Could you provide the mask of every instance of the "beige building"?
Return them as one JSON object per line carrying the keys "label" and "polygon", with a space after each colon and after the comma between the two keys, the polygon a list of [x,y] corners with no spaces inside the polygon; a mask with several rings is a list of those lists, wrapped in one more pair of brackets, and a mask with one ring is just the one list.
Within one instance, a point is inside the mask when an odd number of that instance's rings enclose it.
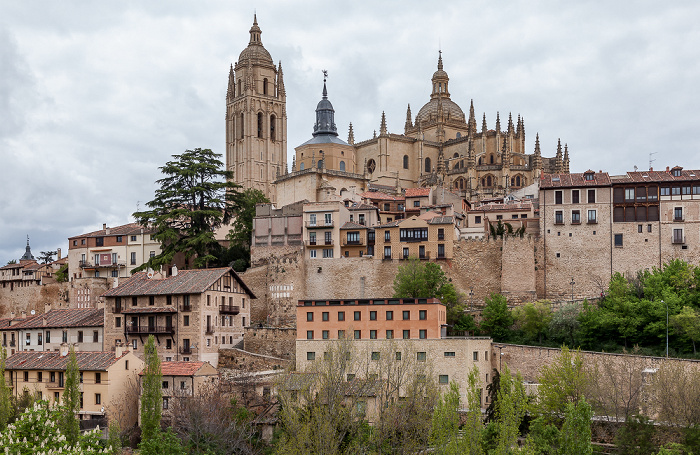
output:
{"label": "beige building", "polygon": [[[136,223],[132,223],[110,228],[106,224],[99,230],[69,238],[69,251],[68,258],[70,280],[82,278],[107,278],[110,283],[117,279],[131,277],[131,270],[147,261],[161,252],[160,243],[151,237],[151,231]],[[81,306],[90,306],[90,300],[85,300]]]}
{"label": "beige building", "polygon": [[275,189],[272,183],[277,177],[285,173],[287,168],[287,132],[286,95],[281,64],[275,65],[269,53],[264,47],[261,40],[261,30],[254,16],[248,46],[242,51],[237,62],[230,67],[226,100],[226,170],[233,172],[233,181],[247,188],[259,189],[274,203],[278,203]]}
{"label": "beige building", "polygon": [[256,297],[232,268],[214,268],[213,269],[183,270],[167,277],[161,274],[140,272],[104,294],[105,302],[105,349],[125,342],[138,357],[143,357],[143,345],[149,335],[155,335],[158,345],[159,355],[162,361],[205,361],[218,366],[218,348],[231,348],[241,340],[246,326],[250,323],[250,301]]}
{"label": "beige building", "polygon": [[52,309],[48,307],[46,313],[13,320],[5,327],[0,326],[3,346],[8,346],[14,339],[19,340],[16,348],[11,348],[11,352],[32,351],[58,351],[61,345],[67,343],[82,351],[104,351],[103,337],[104,315],[104,309]]}
{"label": "beige building", "polygon": [[[81,397],[79,416],[80,420],[92,420],[98,422],[102,428],[106,428],[105,418],[110,418],[110,414],[128,385],[129,379],[136,379],[136,375],[143,369],[144,362],[130,352],[118,348],[112,352],[75,352],[80,374],[80,382],[79,386]],[[66,371],[68,360],[68,344],[62,344],[60,351],[43,352],[39,351],[29,351],[19,352],[9,357],[6,362],[5,378],[14,396],[19,396],[25,392],[34,393],[38,398],[47,400],[53,403],[60,403],[65,389]]]}
{"label": "beige building", "polygon": [[375,239],[377,256],[385,260],[417,258],[423,260],[436,260],[453,259],[454,242],[458,237],[458,232],[455,223],[454,216],[443,216],[439,213],[429,212],[425,214],[381,225],[375,228]]}

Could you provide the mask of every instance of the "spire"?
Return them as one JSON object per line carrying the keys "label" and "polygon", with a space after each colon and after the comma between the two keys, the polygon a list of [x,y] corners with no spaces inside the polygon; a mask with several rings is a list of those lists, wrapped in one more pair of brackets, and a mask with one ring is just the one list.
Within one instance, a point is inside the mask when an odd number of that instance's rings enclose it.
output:
{"label": "spire", "polygon": [[443,97],[449,99],[450,95],[449,96],[448,86],[449,78],[447,74],[443,69],[443,64],[442,60],[441,51],[439,51],[438,66],[437,71],[433,74],[432,81],[432,90],[431,99],[439,98]]}
{"label": "spire", "polygon": [[443,65],[441,53],[441,50],[439,50],[438,68],[439,71],[442,71],[443,69]]}
{"label": "spire", "polygon": [[510,112],[509,114],[508,129],[508,133],[509,135],[514,133],[514,125],[512,119],[512,115]]}
{"label": "spire", "polygon": [[540,146],[539,138],[539,134],[537,132],[536,137],[535,148],[533,160],[533,168],[537,171],[541,170],[542,168],[542,160]]}
{"label": "spire", "polygon": [[524,121],[524,117],[520,118],[520,128],[519,133],[518,133],[522,141],[523,140],[524,142],[525,136],[525,130]]}
{"label": "spire", "polygon": [[255,44],[260,45],[262,45],[261,38],[261,30],[258,25],[257,20],[256,13],[254,13],[254,21],[252,26],[250,30],[250,40],[249,45]]}
{"label": "spire", "polygon": [[227,91],[227,99],[232,99],[235,95],[235,80],[233,67],[232,63],[230,67],[228,86]]}
{"label": "spire", "polygon": [[565,173],[569,173],[569,161],[568,144],[565,144],[563,162],[563,170]]}
{"label": "spire", "polygon": [[476,134],[476,123],[475,116],[473,99],[471,100],[469,116],[468,128],[468,132],[471,136],[472,135]]}
{"label": "spire", "polygon": [[382,114],[380,126],[380,135],[386,135],[387,133],[386,118],[385,113],[383,110]]}
{"label": "spire", "polygon": [[328,98],[326,84],[328,74],[327,70],[323,70],[324,82],[322,94],[322,100],[317,104],[316,113],[316,122],[314,126],[314,132],[311,134],[315,137],[319,135],[332,135],[336,136],[338,135],[336,126],[334,122],[334,110],[332,105]]}
{"label": "spire", "polygon": [[410,103],[409,103],[407,108],[406,121],[405,126],[405,130],[407,130],[413,127],[412,120],[412,116],[411,112]]}
{"label": "spire", "polygon": [[483,116],[482,125],[482,134],[485,134],[487,131],[487,126],[486,115],[484,112]]}
{"label": "spire", "polygon": [[348,140],[348,144],[353,145],[354,145],[354,133],[352,124],[350,121],[349,127]]}
{"label": "spire", "polygon": [[497,112],[496,125],[495,127],[496,133],[500,133],[501,132],[500,121],[500,116],[499,112]]}
{"label": "spire", "polygon": [[35,259],[31,252],[29,240],[29,235],[27,235],[27,242],[25,251],[24,255],[19,259],[21,260],[33,260]]}
{"label": "spire", "polygon": [[560,137],[558,140],[557,150],[555,158],[555,168],[558,173],[562,172],[563,168],[562,150]]}
{"label": "spire", "polygon": [[278,90],[278,97],[286,97],[286,92],[283,79],[283,72],[281,64],[281,61],[279,61],[278,72],[277,76],[278,80],[277,82]]}
{"label": "spire", "polygon": [[376,130],[374,130],[373,133],[373,139],[376,139],[377,137]]}
{"label": "spire", "polygon": [[534,152],[536,156],[541,156],[540,144],[539,139],[539,135],[537,132],[536,137],[535,149]]}

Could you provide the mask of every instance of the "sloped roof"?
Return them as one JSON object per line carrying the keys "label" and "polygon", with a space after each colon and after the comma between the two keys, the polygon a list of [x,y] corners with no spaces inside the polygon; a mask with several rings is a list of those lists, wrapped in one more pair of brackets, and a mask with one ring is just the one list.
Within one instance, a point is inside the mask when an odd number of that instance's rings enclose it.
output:
{"label": "sloped roof", "polygon": [[149,233],[154,231],[147,228],[137,223],[130,223],[125,225],[113,227],[108,227],[110,233],[108,234],[106,233],[106,229],[103,229],[75,236],[69,238],[69,240],[76,238],[83,237],[102,237],[107,235],[112,236],[118,236],[133,235],[140,234],[142,229],[144,233]]}
{"label": "sloped roof", "polygon": [[[192,376],[208,362],[201,361],[166,361],[161,363],[161,374],[164,376]],[[138,375],[144,375],[143,370]]]}
{"label": "sloped roof", "polygon": [[368,227],[357,223],[351,222],[345,222],[340,228],[341,230],[346,229],[368,229]]}
{"label": "sloped roof", "polygon": [[405,201],[405,197],[401,196],[393,196],[382,192],[376,191],[368,191],[361,194],[360,193],[360,197],[367,199],[378,200],[401,201]]}
{"label": "sloped roof", "polygon": [[23,321],[11,326],[13,330],[17,329],[48,328],[87,327],[100,327],[104,326],[104,309],[99,309],[89,308],[87,309],[53,309],[46,313]]}
{"label": "sloped roof", "polygon": [[349,207],[347,208],[350,210],[379,210],[376,206],[368,204],[360,203],[355,203]]}
{"label": "sloped roof", "polygon": [[[681,170],[680,176],[676,177],[671,172],[661,171],[647,171],[627,172],[627,178],[625,183],[656,182],[693,181],[700,181],[700,170]],[[618,184],[618,181],[613,182]]]}
{"label": "sloped roof", "polygon": [[[59,351],[20,351],[9,357],[6,361],[6,369],[11,370],[66,370],[69,356],[61,356]],[[75,352],[79,370],[98,371],[105,371],[119,359],[115,357],[115,352],[96,352],[80,351],[82,352]],[[129,351],[124,351],[123,357]]]}
{"label": "sloped roof", "polygon": [[583,175],[587,173],[592,173],[592,171],[587,171],[586,173],[566,174],[542,174],[540,184],[540,189],[556,188],[585,187],[592,187],[609,186],[611,182],[609,174],[603,172],[593,173],[593,180],[586,180]]}
{"label": "sloped roof", "polygon": [[179,294],[200,294],[204,292],[215,282],[227,273],[232,274],[235,279],[252,298],[256,298],[253,293],[233,269],[229,267],[219,268],[188,270],[180,270],[177,275],[159,279],[149,279],[145,272],[136,273],[129,279],[123,282],[117,287],[106,292],[103,296],[109,297],[114,296],[166,295]]}
{"label": "sloped roof", "polygon": [[421,187],[419,188],[407,188],[405,191],[405,197],[425,197],[430,195],[431,189],[432,188],[426,187],[428,188]]}
{"label": "sloped roof", "polygon": [[374,227],[378,229],[381,228],[390,228],[399,226],[399,224],[403,221],[405,220],[401,219],[399,220],[395,220],[391,222],[381,225]]}
{"label": "sloped roof", "polygon": [[452,216],[438,216],[428,220],[428,224],[434,225],[441,224],[454,224],[454,217]]}

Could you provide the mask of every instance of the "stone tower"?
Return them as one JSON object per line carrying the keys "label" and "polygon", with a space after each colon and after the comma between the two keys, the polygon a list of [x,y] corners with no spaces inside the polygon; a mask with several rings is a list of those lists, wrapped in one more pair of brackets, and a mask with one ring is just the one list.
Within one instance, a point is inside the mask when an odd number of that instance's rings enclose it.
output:
{"label": "stone tower", "polygon": [[250,31],[250,40],[248,45],[241,53],[238,60],[230,69],[226,101],[226,168],[233,173],[233,182],[241,185],[245,188],[253,188],[261,190],[272,202],[277,202],[273,183],[277,176],[285,174],[286,170],[287,129],[286,98],[281,61],[277,67],[261,41],[261,30],[254,15],[254,21]]}

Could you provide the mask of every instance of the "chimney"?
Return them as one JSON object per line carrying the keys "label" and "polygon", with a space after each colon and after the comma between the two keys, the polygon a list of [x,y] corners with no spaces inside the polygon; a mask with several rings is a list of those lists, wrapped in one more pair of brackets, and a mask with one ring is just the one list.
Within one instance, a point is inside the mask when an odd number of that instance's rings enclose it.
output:
{"label": "chimney", "polygon": [[22,310],[24,311],[21,311],[21,314],[20,318],[22,319],[26,319],[27,315],[26,311]]}
{"label": "chimney", "polygon": [[57,260],[60,260],[62,256],[61,248],[57,248]]}
{"label": "chimney", "polygon": [[44,306],[44,313],[48,313],[52,308],[52,307],[51,303],[46,302]]}
{"label": "chimney", "polygon": [[68,355],[69,349],[69,344],[65,343],[61,343],[60,348],[60,357],[65,357]]}
{"label": "chimney", "polygon": [[666,168],[666,172],[670,172],[670,168],[668,165]]}
{"label": "chimney", "polygon": [[115,358],[120,358],[124,353],[124,347],[122,342],[118,342],[115,346]]}
{"label": "chimney", "polygon": [[107,228],[107,227],[106,223],[103,223],[103,230],[106,230]]}
{"label": "chimney", "polygon": [[14,311],[11,311],[10,313],[10,317],[11,319],[15,319],[15,315],[16,316]]}
{"label": "chimney", "polygon": [[110,228],[106,228],[105,230],[105,234],[108,235],[110,234],[111,230]]}

